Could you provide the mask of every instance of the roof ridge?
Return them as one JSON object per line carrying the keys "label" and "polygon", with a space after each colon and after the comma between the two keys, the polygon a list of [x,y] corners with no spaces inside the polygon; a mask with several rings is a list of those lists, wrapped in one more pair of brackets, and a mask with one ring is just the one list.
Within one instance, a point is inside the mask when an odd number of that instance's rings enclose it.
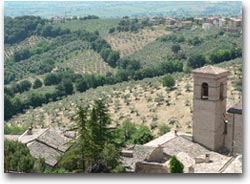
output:
{"label": "roof ridge", "polygon": [[43,135],[49,130],[51,129],[49,128],[45,128],[45,130],[36,138],[38,138]]}
{"label": "roof ridge", "polygon": [[216,68],[211,65],[210,66],[213,71],[213,72],[217,74]]}
{"label": "roof ridge", "polygon": [[207,65],[200,68],[198,68],[192,71],[195,73],[199,73],[212,74],[219,74],[223,73],[228,72],[226,69],[212,65]]}

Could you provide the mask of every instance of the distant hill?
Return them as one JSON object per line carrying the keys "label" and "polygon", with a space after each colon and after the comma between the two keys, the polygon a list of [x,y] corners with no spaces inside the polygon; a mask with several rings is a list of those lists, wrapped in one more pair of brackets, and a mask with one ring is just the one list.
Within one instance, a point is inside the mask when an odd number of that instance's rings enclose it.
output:
{"label": "distant hill", "polygon": [[174,1],[162,2],[71,2],[73,1],[67,2],[43,1],[39,2],[26,2],[22,1],[16,2],[5,1],[4,8],[4,15],[7,16],[13,16],[11,17],[26,15],[33,15],[40,16],[46,18],[57,16],[77,16],[96,15],[100,17],[113,18],[121,17],[126,16],[170,16],[179,17],[202,16],[208,16],[212,15],[217,16],[242,16],[242,2],[218,2],[200,1],[196,2],[192,1],[188,2],[178,2]]}

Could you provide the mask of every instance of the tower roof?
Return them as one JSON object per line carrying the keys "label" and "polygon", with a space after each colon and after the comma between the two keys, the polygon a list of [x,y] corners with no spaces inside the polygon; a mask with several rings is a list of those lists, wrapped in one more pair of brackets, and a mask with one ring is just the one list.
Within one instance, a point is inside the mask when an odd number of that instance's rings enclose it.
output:
{"label": "tower roof", "polygon": [[216,74],[216,75],[218,74],[227,73],[228,71],[222,68],[213,66],[212,65],[209,65],[193,70],[193,73],[197,73],[210,74]]}

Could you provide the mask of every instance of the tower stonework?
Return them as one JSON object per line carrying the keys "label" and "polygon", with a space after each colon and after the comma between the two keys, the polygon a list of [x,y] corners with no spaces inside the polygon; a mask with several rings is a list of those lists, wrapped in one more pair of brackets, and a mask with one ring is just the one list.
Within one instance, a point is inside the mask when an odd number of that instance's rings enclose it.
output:
{"label": "tower stonework", "polygon": [[224,142],[224,132],[225,128],[224,117],[226,110],[227,88],[227,76],[228,72],[227,70],[209,65],[201,68],[199,68],[193,71],[194,83],[193,113],[193,141],[198,143],[212,150],[217,150],[223,146]]}

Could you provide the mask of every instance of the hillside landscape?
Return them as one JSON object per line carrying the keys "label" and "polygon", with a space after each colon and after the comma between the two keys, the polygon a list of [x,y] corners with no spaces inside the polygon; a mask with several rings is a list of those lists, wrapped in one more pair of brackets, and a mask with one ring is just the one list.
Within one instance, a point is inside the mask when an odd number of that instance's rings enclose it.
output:
{"label": "hillside landscape", "polygon": [[[163,2],[153,6],[149,1],[140,9],[137,5],[132,8],[125,3],[111,2],[102,6],[98,4],[95,9],[86,2],[87,11],[83,14],[80,7],[81,3],[72,5],[72,11],[65,10],[66,2],[54,14],[45,2],[40,2],[41,10],[32,9],[33,4],[7,2],[5,6],[4,29],[4,124],[5,134],[21,134],[30,127],[38,129],[49,128],[59,129],[65,132],[79,130],[83,124],[79,123],[79,117],[85,117],[87,129],[92,129],[91,122],[99,118],[98,113],[103,113],[104,121],[103,132],[113,136],[111,142],[99,142],[101,147],[106,145],[108,150],[117,149],[111,146],[120,145],[119,149],[132,144],[143,144],[168,132],[176,130],[186,133],[192,133],[193,99],[193,81],[192,70],[208,65],[218,66],[228,70],[227,101],[228,105],[238,102],[242,95],[242,49],[243,45],[242,26],[242,18],[237,6],[225,2],[223,8],[214,9],[214,4],[194,2],[190,5],[170,4],[168,8],[161,7]],[[87,145],[83,140],[88,139],[79,132],[79,139],[60,161],[56,168],[35,172],[82,172],[85,168],[79,163],[80,157],[77,163],[70,155],[78,154],[77,143]],[[117,163],[111,166],[113,172],[123,172],[121,165]],[[149,7],[153,10],[148,14],[144,13]],[[56,3],[50,2],[51,7],[58,7]],[[229,13],[225,10],[234,6]],[[126,135],[129,130],[134,134]],[[108,140],[105,133],[103,140]],[[120,7],[120,12],[114,7]],[[188,6],[194,7],[189,11]],[[182,11],[175,11],[173,7]],[[21,12],[20,7],[25,7]],[[47,11],[43,11],[45,6]]]}

